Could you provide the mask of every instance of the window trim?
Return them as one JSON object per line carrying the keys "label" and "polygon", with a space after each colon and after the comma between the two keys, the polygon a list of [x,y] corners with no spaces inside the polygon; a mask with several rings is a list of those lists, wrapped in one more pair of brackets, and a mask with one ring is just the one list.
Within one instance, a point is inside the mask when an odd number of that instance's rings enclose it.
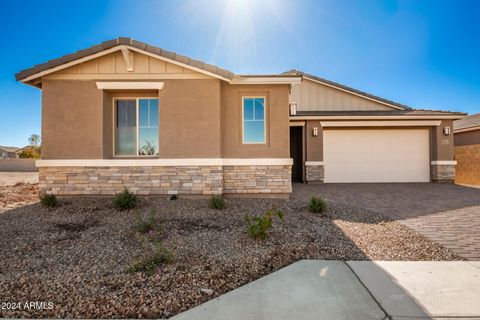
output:
{"label": "window trim", "polygon": [[[242,95],[241,98],[241,105],[242,103],[241,109],[241,113],[242,133],[242,144],[245,145],[263,145],[267,144],[267,97],[264,95]],[[262,98],[264,101],[264,115],[263,119],[264,125],[264,134],[263,141],[261,142],[246,142],[245,139],[245,128],[244,109],[244,105],[245,99],[249,99],[250,98]],[[255,113],[255,109],[254,108],[253,113]]]}
{"label": "window trim", "polygon": [[[160,99],[157,97],[132,97],[126,96],[124,97],[116,97],[112,98],[112,128],[113,132],[112,137],[112,148],[113,158],[158,158],[160,154],[154,155],[140,155],[138,150],[139,144],[139,100],[144,99],[158,99],[158,136],[160,131]],[[136,151],[137,155],[116,155],[116,117],[117,113],[116,106],[116,100],[135,100],[136,102]],[[159,151],[160,153],[160,146],[158,144]],[[159,137],[157,137],[159,144]]]}

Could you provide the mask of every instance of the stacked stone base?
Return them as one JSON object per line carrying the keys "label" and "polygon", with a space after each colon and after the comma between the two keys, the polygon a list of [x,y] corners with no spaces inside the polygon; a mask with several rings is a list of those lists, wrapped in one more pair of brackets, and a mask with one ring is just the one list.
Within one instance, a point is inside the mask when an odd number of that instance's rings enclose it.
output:
{"label": "stacked stone base", "polygon": [[233,194],[256,194],[260,193],[285,194],[291,193],[292,189],[291,182],[291,166],[263,165],[251,165],[247,166],[168,166],[122,167],[39,167],[39,186],[41,194],[45,193],[59,195],[114,195],[126,188],[132,192],[141,195],[218,195],[226,193]]}
{"label": "stacked stone base", "polygon": [[431,167],[432,182],[453,182],[455,177],[455,171],[456,165],[452,164],[432,164]]}
{"label": "stacked stone base", "polygon": [[306,182],[309,183],[323,183],[324,179],[324,168],[323,164],[321,165],[306,165]]}

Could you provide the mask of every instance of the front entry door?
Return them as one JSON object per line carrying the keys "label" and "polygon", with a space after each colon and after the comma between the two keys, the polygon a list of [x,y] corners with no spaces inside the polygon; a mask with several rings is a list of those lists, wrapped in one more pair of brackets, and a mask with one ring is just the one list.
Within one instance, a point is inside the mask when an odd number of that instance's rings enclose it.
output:
{"label": "front entry door", "polygon": [[290,156],[293,160],[292,173],[292,182],[303,182],[303,146],[302,141],[303,141],[302,137],[303,127],[299,126],[294,127],[290,127]]}

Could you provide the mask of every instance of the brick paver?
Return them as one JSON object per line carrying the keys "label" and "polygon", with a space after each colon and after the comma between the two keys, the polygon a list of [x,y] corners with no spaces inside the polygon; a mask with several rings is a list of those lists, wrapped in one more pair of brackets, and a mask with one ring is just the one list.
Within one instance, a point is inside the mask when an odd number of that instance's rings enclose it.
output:
{"label": "brick paver", "polygon": [[480,260],[480,189],[472,188],[450,184],[317,184],[313,185],[295,184],[293,197],[318,194],[334,202],[347,202],[352,206],[360,207],[382,213],[397,220],[401,223],[448,248],[465,258],[471,260]]}

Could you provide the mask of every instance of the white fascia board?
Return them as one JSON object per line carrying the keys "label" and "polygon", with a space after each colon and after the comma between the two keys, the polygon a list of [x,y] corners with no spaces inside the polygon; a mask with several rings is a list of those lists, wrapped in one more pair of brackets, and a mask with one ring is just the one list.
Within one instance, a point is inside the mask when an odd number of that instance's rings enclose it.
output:
{"label": "white fascia board", "polygon": [[36,160],[36,167],[123,167],[135,167],[150,166],[154,167],[171,166],[240,166],[244,165],[248,166],[257,165],[292,165],[294,161],[290,158],[250,158],[246,159],[220,158],[185,158],[181,159],[79,159],[51,160]]}
{"label": "white fascia board", "polygon": [[115,82],[96,82],[97,88],[107,90],[162,90],[164,86],[164,82],[148,82],[126,81],[117,81]]}
{"label": "white fascia board", "polygon": [[321,126],[326,128],[327,127],[386,127],[409,126],[439,126],[442,122],[439,120],[414,120],[406,121],[408,120],[388,121],[370,121],[320,121]]}

